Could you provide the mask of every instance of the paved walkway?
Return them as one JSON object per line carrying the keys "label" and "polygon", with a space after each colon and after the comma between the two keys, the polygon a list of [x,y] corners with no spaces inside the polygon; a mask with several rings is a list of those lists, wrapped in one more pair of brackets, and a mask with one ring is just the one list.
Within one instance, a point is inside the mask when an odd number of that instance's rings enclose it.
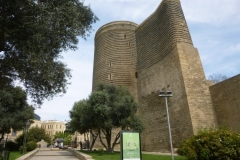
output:
{"label": "paved walkway", "polygon": [[65,159],[72,160],[78,160],[78,158],[76,158],[76,157],[71,154],[73,153],[71,153],[66,150],[55,150],[51,151],[45,150],[41,150],[33,156],[30,160],[67,160]]}

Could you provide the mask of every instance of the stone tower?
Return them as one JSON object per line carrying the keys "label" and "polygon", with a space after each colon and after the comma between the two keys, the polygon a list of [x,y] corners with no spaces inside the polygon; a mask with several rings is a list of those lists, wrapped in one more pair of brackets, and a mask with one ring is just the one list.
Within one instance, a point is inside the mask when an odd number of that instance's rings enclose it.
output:
{"label": "stone tower", "polygon": [[173,146],[176,148],[181,141],[196,133],[200,128],[213,127],[217,125],[216,117],[213,108],[208,87],[199,55],[198,50],[194,47],[181,6],[180,0],[163,0],[155,12],[151,15],[142,23],[139,26],[131,22],[115,22],[107,24],[100,28],[96,34],[95,41],[95,51],[93,77],[93,91],[98,82],[109,83],[127,86],[135,97],[139,105],[138,113],[141,117],[145,126],[145,130],[141,135],[142,149],[148,151],[166,151],[170,149],[168,127],[166,113],[165,103],[164,99],[158,96],[160,90],[171,90],[174,96],[169,99],[169,112],[172,132]]}
{"label": "stone tower", "polygon": [[145,124],[146,128],[142,135],[143,149],[149,151],[163,151],[170,148],[169,141],[167,120],[164,99],[158,96],[160,90],[171,90],[173,94],[173,97],[169,98],[169,112],[172,131],[173,145],[176,148],[180,142],[193,134],[197,133],[199,128],[211,127],[216,125],[216,120],[211,101],[209,89],[205,77],[199,54],[196,48],[194,48],[184,15],[179,0],[163,0],[154,13],[136,28],[137,54],[138,89],[139,103],[140,107],[139,111]]}
{"label": "stone tower", "polygon": [[124,21],[115,21],[117,22],[112,22],[105,25],[100,28],[97,32],[95,36],[95,51],[94,56],[93,79],[93,85],[92,89],[94,90],[97,86],[100,83],[113,84],[120,85],[128,87],[132,94],[137,98],[137,90],[136,67],[136,47],[135,30],[138,25],[132,22]]}

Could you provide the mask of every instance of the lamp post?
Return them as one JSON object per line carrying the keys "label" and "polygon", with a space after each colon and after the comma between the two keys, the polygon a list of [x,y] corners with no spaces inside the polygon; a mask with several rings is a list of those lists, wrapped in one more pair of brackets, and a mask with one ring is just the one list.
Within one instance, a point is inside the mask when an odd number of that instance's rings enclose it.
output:
{"label": "lamp post", "polygon": [[168,128],[169,132],[170,144],[171,150],[172,160],[174,160],[174,156],[172,142],[171,130],[170,123],[169,115],[168,110],[168,105],[167,101],[168,97],[172,97],[172,92],[171,91],[167,91],[165,95],[165,92],[164,91],[160,91],[159,94],[160,97],[164,97],[165,99],[166,108],[168,123]]}
{"label": "lamp post", "polygon": [[22,154],[24,154],[24,153],[26,146],[26,141],[28,129],[30,126],[30,124],[29,119],[26,123],[25,131],[24,135],[23,148]]}

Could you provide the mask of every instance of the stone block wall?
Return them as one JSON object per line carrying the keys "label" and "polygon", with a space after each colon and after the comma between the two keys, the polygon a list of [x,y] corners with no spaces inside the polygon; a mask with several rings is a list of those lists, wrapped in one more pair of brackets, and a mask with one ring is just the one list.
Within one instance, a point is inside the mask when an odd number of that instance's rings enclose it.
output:
{"label": "stone block wall", "polygon": [[177,147],[179,141],[193,134],[193,130],[189,108],[182,76],[180,69],[177,48],[175,47],[163,60],[157,63],[145,70],[139,73],[139,106],[140,104],[139,112],[143,120],[145,126],[145,130],[142,134],[142,149],[146,151],[159,151],[166,152],[170,150],[167,116],[166,113],[165,99],[158,96],[160,90],[171,90],[173,93],[173,97],[168,98],[169,113],[172,133],[173,145],[175,147]]}
{"label": "stone block wall", "polygon": [[238,132],[240,131],[240,115],[239,117],[240,109],[240,74],[210,87],[210,91],[212,100],[216,114],[219,126],[224,126],[226,125],[232,129],[233,131]]}
{"label": "stone block wall", "polygon": [[172,49],[175,45],[175,43],[182,42],[192,44],[191,37],[183,14],[179,0],[163,0],[160,5],[154,13],[141,24],[140,24],[136,30],[137,49],[138,53],[137,57],[138,61],[138,71],[140,71],[147,68],[163,59]]}
{"label": "stone block wall", "polygon": [[[136,64],[137,58],[136,45],[135,30],[138,25],[132,22],[126,21],[115,21],[117,22],[112,22],[105,25],[100,28],[97,32],[95,36],[95,49],[94,58],[93,79],[92,90],[96,89],[96,88],[99,83],[112,84],[124,86],[130,90],[131,94],[135,97],[135,101],[137,102],[137,81]],[[103,148],[98,137],[95,143],[94,147],[99,148]],[[116,134],[119,132],[119,129],[113,129],[112,139],[114,139]],[[115,149],[119,150],[120,149],[119,145],[116,145]],[[106,138],[102,135],[102,140],[106,142]]]}
{"label": "stone block wall", "polygon": [[93,86],[92,90],[96,89],[97,85],[100,83],[112,84],[126,86],[137,99],[137,93],[136,62],[136,47],[135,30],[137,26],[135,23],[126,21],[115,21],[117,22],[112,22],[105,25],[100,28],[97,32],[95,38],[95,52],[94,57],[93,80]]}
{"label": "stone block wall", "polygon": [[168,128],[164,98],[157,97],[160,90],[171,90],[173,93],[173,97],[169,98],[169,111],[172,131],[173,143],[174,147],[178,147],[179,142],[185,139],[191,135],[197,133],[198,129],[212,126],[216,126],[216,120],[211,101],[208,85],[206,81],[199,55],[197,49],[194,48],[181,7],[179,0],[163,0],[162,2],[156,11],[136,29],[137,50],[138,54],[137,56],[138,86],[138,94],[140,107],[139,112],[144,122],[146,129],[142,134],[143,150],[150,151],[166,151],[170,149],[169,142]]}

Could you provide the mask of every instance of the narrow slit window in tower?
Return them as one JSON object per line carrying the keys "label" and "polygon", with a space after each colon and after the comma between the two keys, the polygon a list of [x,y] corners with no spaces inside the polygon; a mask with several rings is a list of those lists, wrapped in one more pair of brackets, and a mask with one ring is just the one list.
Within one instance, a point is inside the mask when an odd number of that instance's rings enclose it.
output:
{"label": "narrow slit window in tower", "polygon": [[108,80],[112,80],[113,78],[112,74],[108,74]]}

